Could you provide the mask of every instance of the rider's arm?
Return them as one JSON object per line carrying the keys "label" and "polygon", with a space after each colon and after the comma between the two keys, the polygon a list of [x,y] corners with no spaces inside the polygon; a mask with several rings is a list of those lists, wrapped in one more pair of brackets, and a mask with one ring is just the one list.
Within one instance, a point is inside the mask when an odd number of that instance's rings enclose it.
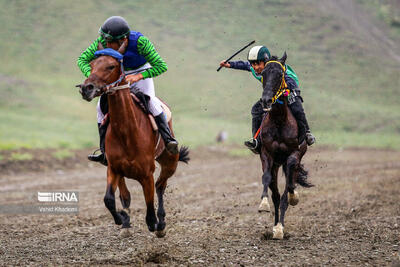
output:
{"label": "rider's arm", "polygon": [[157,76],[167,71],[167,65],[165,62],[157,52],[154,47],[153,45],[147,37],[144,36],[140,36],[138,40],[137,45],[138,52],[150,63],[152,67],[142,73],[143,77],[143,79],[150,78]]}
{"label": "rider's arm", "polygon": [[287,85],[288,89],[293,90],[295,89],[298,90],[298,85],[294,79],[287,74],[285,72],[285,81]]}
{"label": "rider's arm", "polygon": [[77,61],[77,64],[80,69],[81,70],[85,77],[89,77],[91,70],[90,62],[95,58],[94,55],[95,53],[98,49],[98,44],[100,40],[105,48],[106,47],[106,43],[103,37],[100,36],[81,54]]}
{"label": "rider's arm", "polygon": [[241,61],[229,61],[230,68],[234,69],[245,70],[250,72],[251,70],[251,66],[249,62]]}

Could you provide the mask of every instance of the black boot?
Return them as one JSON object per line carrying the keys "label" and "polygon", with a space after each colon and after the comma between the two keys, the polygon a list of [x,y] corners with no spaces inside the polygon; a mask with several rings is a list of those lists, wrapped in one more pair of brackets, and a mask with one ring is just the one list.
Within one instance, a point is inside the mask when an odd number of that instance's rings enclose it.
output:
{"label": "black boot", "polygon": [[157,125],[158,126],[158,130],[165,143],[166,148],[169,153],[173,154],[177,154],[179,153],[178,148],[178,143],[174,137],[172,136],[168,123],[166,119],[166,116],[163,111],[160,115],[154,117]]}
{"label": "black boot", "polygon": [[94,154],[97,150],[92,154],[87,156],[90,161],[98,162],[106,166],[107,166],[107,160],[105,154],[105,139],[108,123],[104,124],[106,125],[100,125],[102,124],[98,123],[98,128],[100,139],[100,148],[101,154],[95,155],[97,154]]}
{"label": "black boot", "polygon": [[261,147],[259,135],[256,139],[253,138],[249,140],[244,142],[244,145],[249,148],[252,152],[256,154],[260,154],[261,150]]}
{"label": "black boot", "polygon": [[255,140],[254,137],[261,125],[264,112],[262,108],[262,105],[260,101],[257,101],[253,107],[251,112],[252,116],[252,130],[253,138],[249,140],[244,142],[244,145],[249,148],[252,152],[256,154],[260,154],[261,150],[261,139],[259,134]]}
{"label": "black boot", "polygon": [[315,143],[315,138],[311,132],[309,128],[308,121],[307,121],[305,113],[301,103],[301,99],[300,97],[296,97],[296,101],[290,105],[289,106],[290,109],[297,122],[298,126],[299,143],[301,144],[304,139],[305,139],[308,145],[310,146]]}

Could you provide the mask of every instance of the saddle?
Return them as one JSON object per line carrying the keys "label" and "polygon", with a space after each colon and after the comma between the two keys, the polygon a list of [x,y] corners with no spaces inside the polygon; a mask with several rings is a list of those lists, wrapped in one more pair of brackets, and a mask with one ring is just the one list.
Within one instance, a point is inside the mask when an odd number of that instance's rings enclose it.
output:
{"label": "saddle", "polygon": [[[136,102],[148,116],[154,131],[157,131],[158,129],[157,125],[153,116],[150,112],[149,109],[149,105],[150,97],[146,95],[141,92],[134,93],[136,94],[131,93],[132,98],[135,104]],[[169,122],[170,121],[172,116],[169,108],[161,99],[161,106],[163,110],[167,117],[167,121]]]}

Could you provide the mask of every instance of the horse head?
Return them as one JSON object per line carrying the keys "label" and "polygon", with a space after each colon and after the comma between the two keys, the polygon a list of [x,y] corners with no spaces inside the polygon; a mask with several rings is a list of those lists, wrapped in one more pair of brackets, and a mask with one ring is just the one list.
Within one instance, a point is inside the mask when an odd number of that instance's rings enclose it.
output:
{"label": "horse head", "polygon": [[85,80],[83,84],[77,85],[77,87],[80,87],[80,92],[83,98],[89,102],[94,98],[101,95],[107,91],[110,87],[115,86],[119,83],[124,79],[124,72],[123,68],[122,61],[123,56],[121,52],[126,49],[125,45],[121,45],[120,49],[117,51],[110,48],[103,49],[95,52],[95,59],[90,62],[91,69],[91,73],[89,77]]}
{"label": "horse head", "polygon": [[267,111],[271,110],[273,104],[275,103],[276,99],[274,99],[279,93],[279,91],[285,83],[284,79],[285,67],[285,63],[287,56],[286,52],[284,52],[283,57],[279,59],[274,55],[266,64],[264,69],[261,74],[262,75],[263,89],[262,98],[261,98],[264,109]]}

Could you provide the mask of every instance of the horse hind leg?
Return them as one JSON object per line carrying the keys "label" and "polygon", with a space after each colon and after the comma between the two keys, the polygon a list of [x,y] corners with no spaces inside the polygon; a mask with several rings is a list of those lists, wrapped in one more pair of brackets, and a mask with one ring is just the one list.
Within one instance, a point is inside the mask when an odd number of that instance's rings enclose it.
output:
{"label": "horse hind leg", "polygon": [[115,199],[115,192],[120,180],[122,177],[119,175],[115,173],[109,168],[107,170],[107,184],[106,193],[104,199],[104,201],[105,205],[110,212],[114,219],[116,225],[123,225],[123,227],[128,227],[130,226],[130,222],[129,215],[124,211],[117,212],[116,210]]}
{"label": "horse hind leg", "polygon": [[121,177],[119,181],[118,187],[120,192],[120,199],[123,210],[128,216],[127,220],[123,225],[122,227],[125,228],[130,228],[130,222],[129,218],[130,212],[130,208],[131,198],[129,190],[127,188],[124,177]]}
{"label": "horse hind leg", "polygon": [[294,206],[298,204],[299,200],[299,195],[297,191],[295,189],[294,191],[297,177],[299,174],[299,158],[301,157],[300,153],[296,152],[289,156],[289,157],[287,161],[287,164],[285,164],[284,169],[285,174],[287,183],[288,195],[288,201],[290,205]]}
{"label": "horse hind leg", "polygon": [[167,184],[167,180],[174,174],[177,166],[177,162],[175,156],[174,158],[166,156],[165,158],[160,158],[161,170],[160,175],[157,180],[156,185],[156,191],[158,199],[158,205],[157,216],[159,221],[157,227],[157,231],[156,233],[157,237],[164,237],[166,234],[165,228],[166,226],[165,218],[166,214],[164,207],[164,195]]}

